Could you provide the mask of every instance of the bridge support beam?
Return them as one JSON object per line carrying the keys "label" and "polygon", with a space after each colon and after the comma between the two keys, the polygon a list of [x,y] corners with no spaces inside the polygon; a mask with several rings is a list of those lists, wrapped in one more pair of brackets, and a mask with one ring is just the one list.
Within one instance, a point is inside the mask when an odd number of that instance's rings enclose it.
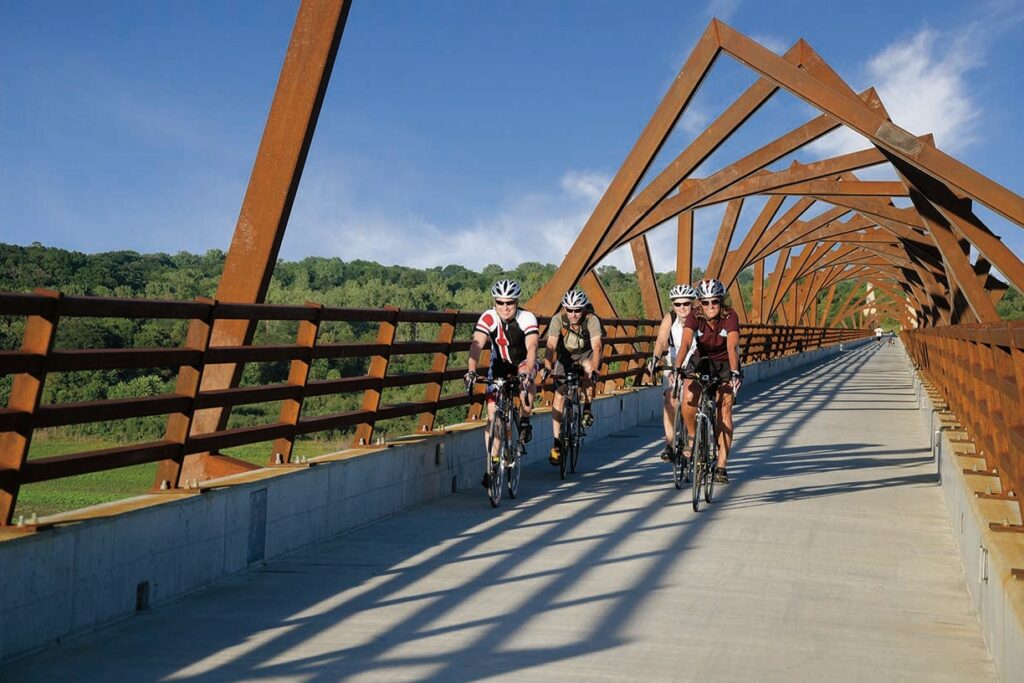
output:
{"label": "bridge support beam", "polygon": [[[302,0],[295,23],[248,186],[215,296],[218,301],[241,303],[258,303],[264,300],[276,262],[328,84],[350,7],[350,0]],[[210,346],[242,346],[251,343],[256,324],[243,320],[218,320],[212,332]],[[202,391],[230,388],[238,384],[244,366],[237,364],[221,364],[208,367],[202,378]],[[211,433],[225,429],[230,411],[226,407],[196,411],[191,434]],[[183,479],[200,479],[208,468],[203,462],[210,454],[199,454],[186,457]]]}

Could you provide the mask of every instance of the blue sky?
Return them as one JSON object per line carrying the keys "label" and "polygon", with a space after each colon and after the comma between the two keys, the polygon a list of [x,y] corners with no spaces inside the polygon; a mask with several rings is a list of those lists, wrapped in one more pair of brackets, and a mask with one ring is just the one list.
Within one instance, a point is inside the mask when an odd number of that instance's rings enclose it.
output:
{"label": "blue sky", "polygon": [[[875,84],[896,123],[918,134],[933,131],[941,147],[1020,194],[1024,194],[1021,71],[1024,66],[1024,1],[823,3],[720,0],[697,2],[432,2],[355,0],[282,250],[285,259],[327,255],[420,266],[560,260],[712,15],[780,52],[803,36],[858,90]],[[45,244],[90,252],[118,249],[173,252],[227,249],[298,5],[296,1],[250,2],[0,2],[0,242]],[[676,155],[699,128],[755,79],[749,71],[722,57],[658,161]],[[811,108],[781,93],[699,171],[708,172],[812,117]],[[696,264],[706,261],[722,211],[712,207],[697,214]],[[867,146],[848,135],[825,139],[797,156],[806,161]],[[658,269],[674,268],[674,227],[650,233]],[[1024,252],[1022,231],[989,213],[980,213],[1019,255]],[[750,201],[739,229],[753,220],[758,202]],[[628,268],[629,259],[618,253],[609,262]]]}

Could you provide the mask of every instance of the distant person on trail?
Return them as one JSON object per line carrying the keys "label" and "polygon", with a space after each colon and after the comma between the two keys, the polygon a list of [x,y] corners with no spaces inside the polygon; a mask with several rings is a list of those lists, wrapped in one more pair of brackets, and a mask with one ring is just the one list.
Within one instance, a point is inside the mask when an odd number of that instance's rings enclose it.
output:
{"label": "distant person on trail", "polygon": [[[547,335],[542,381],[549,375],[564,378],[567,370],[577,363],[584,369],[581,384],[583,388],[584,402],[582,413],[582,425],[587,428],[594,423],[591,408],[592,393],[599,378],[597,369],[600,365],[602,349],[602,327],[599,318],[594,314],[588,298],[582,290],[574,289],[563,295],[562,303],[563,313],[552,318]],[[560,465],[561,451],[560,435],[565,393],[564,384],[554,394],[552,405],[552,420],[553,442],[549,457],[549,463],[554,466]]]}
{"label": "distant person on trail", "polygon": [[[718,391],[718,410],[715,428],[719,442],[718,461],[714,474],[714,483],[727,484],[729,480],[726,469],[728,454],[732,444],[733,430],[732,408],[735,394],[741,386],[739,347],[740,328],[737,311],[725,306],[726,289],[720,281],[714,278],[702,280],[696,288],[700,304],[699,310],[691,312],[685,319],[681,348],[688,348],[696,340],[696,354],[689,355],[688,370],[692,371],[697,357],[710,359],[716,372],[724,380]],[[683,458],[692,457],[693,437],[695,430],[699,385],[691,381],[685,388],[684,394],[683,415],[689,437],[689,445],[684,449]],[[682,367],[683,356],[678,354],[673,364],[675,368]]]}
{"label": "distant person on trail", "polygon": [[883,328],[880,326],[874,329],[875,336],[876,340],[876,346],[881,348],[882,338],[884,332]]}
{"label": "distant person on trail", "polygon": [[[539,333],[537,320],[534,314],[519,307],[519,300],[522,294],[520,285],[515,280],[503,279],[496,282],[490,290],[495,306],[483,312],[476,323],[469,351],[468,370],[465,376],[467,389],[471,389],[477,378],[476,372],[480,355],[486,344],[490,343],[491,353],[488,378],[519,378],[521,385],[521,414],[519,429],[523,442],[528,443],[532,438],[532,428],[530,421],[536,389],[534,382],[537,368],[537,356]],[[487,393],[488,426],[493,420],[496,408],[494,393]],[[484,487],[489,486],[488,477],[485,473]]]}
{"label": "distant person on trail", "polygon": [[[677,284],[670,289],[669,296],[673,308],[663,317],[654,346],[652,358],[648,362],[648,373],[654,376],[654,365],[667,349],[669,356],[668,363],[673,366],[682,344],[684,321],[691,312],[694,303],[697,298],[697,291],[688,284]],[[675,382],[680,378],[684,383],[684,389],[689,381],[679,377],[674,373],[668,373],[665,381],[663,415],[663,422],[666,445],[660,456],[662,460],[670,460],[673,455],[671,445],[675,438],[674,427],[676,404],[673,399]],[[696,348],[696,339],[685,351],[686,356],[682,359],[683,368]]]}

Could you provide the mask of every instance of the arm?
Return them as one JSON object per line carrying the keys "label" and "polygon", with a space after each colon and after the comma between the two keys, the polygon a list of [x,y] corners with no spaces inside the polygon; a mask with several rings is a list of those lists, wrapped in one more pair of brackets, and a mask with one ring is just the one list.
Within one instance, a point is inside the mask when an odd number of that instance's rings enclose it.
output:
{"label": "arm", "polygon": [[602,359],[603,343],[601,335],[594,335],[590,339],[592,350],[593,365],[594,371],[598,371],[601,365]]}
{"label": "arm", "polygon": [[549,335],[546,340],[545,354],[544,359],[544,370],[546,374],[550,374],[553,370],[554,363],[556,358],[557,344],[558,336],[557,335]]}
{"label": "arm", "polygon": [[671,315],[665,315],[659,328],[653,351],[653,358],[660,358],[665,352],[668,346],[669,336],[671,332]]}
{"label": "arm", "polygon": [[525,337],[526,355],[525,361],[530,369],[531,375],[535,369],[539,342],[539,334],[530,334]]}
{"label": "arm", "polygon": [[695,331],[688,327],[684,327],[683,330],[681,346],[676,355],[673,367],[677,369],[681,366],[682,361],[686,355],[686,350],[689,349],[693,341]]}
{"label": "arm", "polygon": [[737,373],[740,369],[739,349],[739,341],[740,335],[738,331],[729,331],[727,338],[727,348],[729,359],[730,370]]}
{"label": "arm", "polygon": [[477,368],[479,357],[483,349],[487,342],[487,335],[478,330],[474,332],[469,350],[468,367],[469,373],[475,373]]}
{"label": "arm", "polygon": [[732,371],[731,384],[734,394],[738,391],[741,383],[741,379],[738,373],[740,369],[739,348],[739,342],[740,334],[738,330],[736,331],[729,331],[727,337],[727,347],[730,369]]}

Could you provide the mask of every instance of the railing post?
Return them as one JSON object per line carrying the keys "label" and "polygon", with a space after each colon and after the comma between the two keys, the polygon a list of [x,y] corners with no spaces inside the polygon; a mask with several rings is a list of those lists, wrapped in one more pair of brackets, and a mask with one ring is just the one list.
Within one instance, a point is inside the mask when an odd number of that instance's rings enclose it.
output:
{"label": "railing post", "polygon": [[[311,371],[313,349],[315,347],[323,311],[323,305],[307,301],[306,305],[314,310],[313,319],[299,321],[295,344],[304,348],[303,357],[291,360],[287,385],[300,387],[298,398],[284,400],[281,405],[279,422],[294,426],[298,424]],[[269,461],[270,466],[290,463],[295,437],[294,431],[288,436],[275,439]]]}
{"label": "railing post", "polygon": [[369,419],[357,426],[353,439],[353,446],[365,446],[371,444],[376,418],[376,412],[380,405],[383,391],[383,382],[386,375],[390,359],[391,347],[395,338],[397,327],[398,308],[393,306],[385,306],[384,309],[388,314],[385,320],[380,323],[376,343],[385,346],[382,354],[371,357],[367,375],[376,380],[376,387],[369,388],[364,393],[362,405],[362,410],[371,412]]}
{"label": "railing post", "polygon": [[[636,341],[636,338],[639,333],[640,325],[632,325],[626,328],[626,334],[635,339],[630,344],[630,352],[635,354],[639,353],[642,357],[626,361],[626,368],[627,372],[640,371],[632,378],[635,385],[647,363],[647,359],[643,351],[646,346],[646,343],[641,344]],[[623,381],[623,386],[626,387],[626,379],[624,376]]]}
{"label": "railing post", "polygon": [[173,458],[159,462],[154,483],[154,490],[172,490],[178,487],[184,463],[184,448],[190,434],[196,409],[195,404],[199,393],[206,362],[206,354],[210,344],[211,334],[216,316],[217,301],[207,297],[197,297],[196,301],[208,305],[205,317],[191,319],[184,344],[185,348],[192,349],[200,352],[200,360],[196,366],[180,366],[174,393],[191,398],[191,402],[186,412],[169,414],[164,439],[178,444],[177,454]]}
{"label": "railing post", "polygon": [[[480,419],[483,409],[484,401],[475,403],[471,403],[467,411],[467,421],[473,421]],[[490,349],[483,349],[478,360],[478,372],[482,366],[490,364]],[[478,384],[473,387],[472,392],[473,395],[482,395],[486,390],[483,384]]]}
{"label": "railing post", "polygon": [[436,419],[437,407],[443,388],[443,374],[447,371],[454,335],[458,311],[452,309],[446,309],[446,313],[451,314],[451,322],[441,322],[436,342],[448,345],[445,350],[434,354],[430,370],[433,373],[441,373],[442,379],[436,382],[427,384],[424,396],[424,401],[433,404],[429,410],[420,414],[418,428],[419,432],[429,432],[433,430]]}
{"label": "railing post", "polygon": [[23,431],[8,431],[0,433],[0,527],[11,523],[20,486],[20,472],[28,456],[33,430],[33,418],[39,407],[45,383],[49,355],[53,348],[59,317],[62,294],[50,290],[36,289],[35,294],[53,299],[47,311],[40,315],[32,315],[27,318],[21,348],[22,352],[41,356],[38,372],[15,374],[7,408],[28,413],[28,422]]}

